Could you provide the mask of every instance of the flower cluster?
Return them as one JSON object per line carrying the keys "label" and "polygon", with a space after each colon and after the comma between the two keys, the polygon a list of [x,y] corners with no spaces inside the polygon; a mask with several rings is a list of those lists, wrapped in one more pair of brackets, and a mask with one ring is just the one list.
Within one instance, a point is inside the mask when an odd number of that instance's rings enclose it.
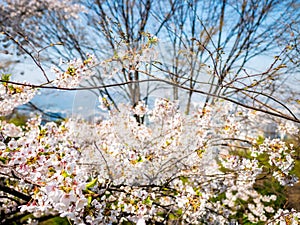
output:
{"label": "flower cluster", "polygon": [[[140,221],[163,221],[167,214],[166,208],[171,212],[173,220],[179,220],[191,223],[218,221],[223,224],[229,221],[231,216],[241,209],[241,201],[247,201],[245,214],[250,222],[267,221],[269,214],[274,214],[276,210],[269,205],[277,199],[275,195],[263,195],[254,189],[254,185],[258,177],[263,171],[263,167],[260,161],[254,157],[249,159],[230,154],[237,148],[245,148],[249,151],[255,151],[254,147],[258,148],[256,141],[258,125],[254,117],[259,113],[241,109],[234,109],[231,104],[223,103],[194,112],[191,116],[183,116],[178,110],[178,105],[166,99],[157,99],[152,110],[147,108],[143,103],[139,103],[135,108],[123,105],[120,112],[111,112],[109,119],[103,121],[96,125],[90,125],[94,133],[88,132],[88,139],[91,145],[82,150],[81,164],[92,165],[98,176],[98,185],[93,188],[94,193],[101,193],[103,197],[94,199],[95,208],[91,211],[88,219],[91,224],[96,224],[100,221],[115,221],[130,220],[135,222]],[[242,120],[251,116],[252,120],[247,126],[249,130],[242,130]],[[147,193],[147,199],[136,199],[136,191]],[[282,168],[285,162],[283,159],[274,166],[273,171]],[[134,115],[145,116],[145,123],[138,123]],[[75,135],[80,139],[82,139],[82,129]],[[217,199],[225,193],[226,198]],[[218,163],[222,163],[222,167],[218,169]],[[272,144],[268,143],[268,147],[272,148]],[[75,126],[82,127],[79,123]]]}
{"label": "flower cluster", "polygon": [[132,49],[128,48],[128,44],[126,42],[119,45],[119,49],[114,57],[115,60],[120,60],[124,63],[126,63],[129,65],[134,65],[137,67],[143,63],[149,63],[157,59],[157,51],[155,51],[154,45],[156,45],[159,41],[157,37],[152,35],[148,33],[143,33],[144,40],[142,45],[137,49]]}
{"label": "flower cluster", "polygon": [[2,162],[0,166],[4,168],[5,171],[8,175],[12,173],[20,180],[12,186],[18,186],[20,190],[31,196],[31,200],[25,205],[21,206],[21,212],[25,211],[33,212],[36,217],[42,215],[46,212],[50,213],[54,210],[63,216],[66,215],[76,220],[77,213],[80,212],[87,203],[87,200],[83,193],[86,188],[86,178],[83,171],[79,169],[77,164],[80,154],[78,146],[73,138],[72,139],[67,128],[67,124],[58,125],[54,123],[48,123],[44,126],[40,125],[40,118],[29,120],[23,130],[12,124],[2,122],[0,125],[1,134],[3,139],[1,143],[0,157]]}
{"label": "flower cluster", "polygon": [[36,90],[28,86],[10,84],[6,82],[2,82],[2,84],[0,84],[0,115],[6,115],[10,113],[16,107],[24,104],[28,102],[35,96],[36,92]]}
{"label": "flower cluster", "polygon": [[14,18],[19,21],[25,21],[29,18],[34,17],[41,17],[45,11],[52,12],[50,11],[62,12],[63,18],[67,19],[72,18],[76,18],[78,13],[84,11],[84,7],[79,4],[74,4],[73,0],[66,0],[60,1],[46,0],[42,1],[30,0],[23,1],[15,0],[6,0],[5,3],[0,5],[1,16],[9,15],[9,18]]}
{"label": "flower cluster", "polygon": [[[62,71],[58,68],[54,66],[52,67],[52,71],[56,74],[57,78],[57,79],[52,82],[58,87],[63,88],[69,88],[78,86],[81,80],[86,79],[92,76],[94,73],[91,67],[95,65],[96,64],[96,60],[94,55],[87,54],[87,59],[82,61],[83,60],[75,59],[67,63],[67,67],[65,71]],[[61,62],[62,65],[65,62]]]}
{"label": "flower cluster", "polygon": [[[277,210],[273,203],[277,200],[276,192],[271,194],[264,194],[255,188],[259,177],[264,174],[267,165],[271,172],[279,171],[290,177],[290,167],[294,166],[289,156],[293,150],[278,139],[257,139],[260,128],[256,119],[247,122],[247,126],[242,126],[246,118],[259,116],[250,110],[235,108],[230,104],[223,102],[197,110],[190,115],[185,115],[179,112],[178,105],[166,99],[157,99],[152,109],[141,102],[133,108],[128,105],[120,105],[118,112],[111,110],[108,118],[93,124],[78,120],[68,120],[59,125],[54,123],[48,123],[41,125],[39,119],[31,119],[23,128],[4,122],[0,124],[2,140],[0,146],[1,167],[6,174],[14,174],[16,181],[6,184],[31,197],[21,207],[21,212],[26,211],[32,212],[36,216],[53,213],[70,218],[77,224],[102,224],[121,223],[127,221],[139,224],[173,222],[188,224],[225,224],[242,216],[251,222],[264,222],[277,219],[285,214]],[[279,181],[283,186],[297,180]],[[137,120],[136,115],[145,118],[143,122]],[[15,209],[16,204],[9,204],[6,199],[6,204]],[[259,158],[266,155],[268,160],[263,161]],[[293,212],[293,218],[297,218],[299,214]],[[246,153],[238,154],[242,149]]]}
{"label": "flower cluster", "polygon": [[300,213],[293,209],[289,210],[285,210],[281,209],[278,211],[274,217],[269,220],[268,220],[267,224],[274,225],[280,224],[285,225],[295,225],[299,224],[300,218]]}
{"label": "flower cluster", "polygon": [[259,144],[258,148],[253,148],[252,151],[252,156],[258,157],[260,155],[267,155],[267,156],[269,160],[269,166],[273,166],[277,169],[274,169],[273,176],[283,185],[292,185],[298,181],[298,180],[294,175],[290,175],[290,171],[293,169],[294,165],[294,160],[292,157],[293,152],[294,154],[293,145],[287,146],[285,142],[284,142],[279,139],[266,139],[263,143]]}
{"label": "flower cluster", "polygon": [[[128,43],[125,41],[118,43],[118,47],[113,56],[109,59],[102,61],[99,68],[101,73],[102,77],[107,78],[112,78],[116,79],[117,78],[116,74],[120,73],[124,73],[124,70],[127,70],[129,74],[133,74],[135,71],[140,70],[145,66],[150,64],[157,59],[158,55],[156,50],[154,46],[158,41],[157,37],[153,36],[149,34],[144,34],[147,40],[141,46],[134,48],[129,47]],[[133,77],[129,78],[133,80]]]}
{"label": "flower cluster", "polygon": [[296,125],[289,121],[286,122],[279,125],[278,130],[282,135],[297,135],[299,131],[299,129]]}
{"label": "flower cluster", "polygon": [[270,196],[261,194],[253,188],[257,178],[263,171],[257,159],[252,160],[243,158],[236,156],[227,156],[227,158],[221,160],[222,164],[226,170],[234,171],[237,173],[233,176],[234,175],[227,176],[224,182],[227,187],[225,194],[225,198],[219,201],[224,205],[231,209],[233,214],[237,212],[241,206],[241,201],[246,203],[242,206],[248,210],[245,210],[245,215],[250,222],[256,223],[261,221],[264,222],[267,220],[266,214],[270,213],[274,213],[275,210],[271,207],[269,203],[276,201],[276,195],[272,195]]}

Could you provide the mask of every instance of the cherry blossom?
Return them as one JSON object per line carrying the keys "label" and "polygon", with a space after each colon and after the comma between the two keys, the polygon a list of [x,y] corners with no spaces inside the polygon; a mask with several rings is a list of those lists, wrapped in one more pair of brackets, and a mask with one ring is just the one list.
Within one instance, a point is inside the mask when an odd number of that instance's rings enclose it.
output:
{"label": "cherry blossom", "polygon": [[47,12],[55,12],[61,13],[61,15],[64,19],[77,18],[78,13],[84,11],[84,7],[81,5],[71,0],[56,1],[50,0],[37,1],[35,0],[6,0],[5,3],[0,5],[0,19],[4,22],[7,27],[20,26],[20,20],[28,26],[32,25],[32,21],[29,20],[34,17],[41,18]]}
{"label": "cherry blossom", "polygon": [[[77,59],[67,62],[67,67],[65,71],[62,71],[53,65],[52,70],[57,76],[57,78],[53,83],[58,87],[69,88],[78,86],[80,82],[84,79],[91,77],[94,73],[91,67],[95,65],[96,61],[95,56],[93,55],[87,54],[87,59],[83,61],[78,59]],[[63,62],[60,64],[64,64]]]}
{"label": "cherry blossom", "polygon": [[[36,90],[30,87],[26,86],[11,84],[10,84],[6,82],[2,82],[0,85],[0,115],[6,115],[12,112],[13,109],[28,102],[35,96],[36,92]],[[23,83],[26,84],[26,82]],[[4,76],[3,74],[2,77]]]}
{"label": "cherry blossom", "polygon": [[[58,215],[69,218],[76,224],[110,224],[128,221],[138,224],[178,222],[184,224],[227,224],[233,219],[237,219],[241,216],[251,223],[282,223],[288,219],[294,223],[299,219],[299,213],[294,210],[279,209],[276,205],[277,193],[265,194],[254,187],[261,176],[273,177],[280,186],[292,185],[299,180],[292,172],[295,163],[293,157],[294,147],[280,138],[263,137],[264,127],[271,123],[261,113],[223,101],[216,101],[212,104],[197,108],[188,115],[181,112],[179,102],[173,102],[165,98],[157,98],[153,106],[149,106],[141,101],[134,105],[120,104],[117,111],[111,108],[107,96],[100,96],[99,101],[102,109],[109,109],[108,117],[94,123],[74,118],[57,123],[51,122],[42,124],[40,117],[33,117],[22,127],[0,120],[0,166],[2,171],[0,177],[9,191],[1,190],[1,196],[5,196],[0,210],[6,212],[18,210],[22,213],[29,212],[36,218],[46,215]],[[93,69],[97,64],[94,56],[88,54],[86,60],[75,59],[61,64],[62,70],[55,66],[51,70],[58,76],[47,84],[60,88],[68,88],[77,87],[82,80],[90,78],[93,74]],[[15,85],[6,80],[1,87],[1,100],[3,112],[7,113],[14,108],[29,101],[37,91],[31,87],[19,84]],[[278,129],[286,134],[294,134],[298,131],[297,127],[290,123],[279,121]],[[10,190],[16,190],[20,196],[13,196]],[[137,60],[133,54],[129,60]],[[20,198],[20,202],[16,202],[13,197]]]}

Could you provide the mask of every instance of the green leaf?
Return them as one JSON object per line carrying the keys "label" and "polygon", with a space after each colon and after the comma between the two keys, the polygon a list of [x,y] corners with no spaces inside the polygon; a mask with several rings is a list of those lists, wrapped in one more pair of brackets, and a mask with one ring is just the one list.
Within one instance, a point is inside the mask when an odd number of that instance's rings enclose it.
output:
{"label": "green leaf", "polygon": [[70,224],[67,218],[64,218],[57,216],[39,223],[39,225],[68,225]]}
{"label": "green leaf", "polygon": [[64,169],[61,173],[61,175],[65,178],[70,176]]}
{"label": "green leaf", "polygon": [[175,220],[176,218],[176,216],[172,213],[171,212],[168,216],[170,220]]}
{"label": "green leaf", "polygon": [[138,157],[137,162],[143,162],[143,159],[140,155],[139,158]]}
{"label": "green leaf", "polygon": [[143,201],[143,205],[144,204],[150,205],[152,201],[151,200],[149,196]]}
{"label": "green leaf", "polygon": [[86,185],[86,189],[88,189],[94,187],[97,183],[98,179],[96,178],[94,179],[88,183]]}
{"label": "green leaf", "polygon": [[0,157],[0,161],[5,164],[7,159],[8,158]]}
{"label": "green leaf", "polygon": [[11,76],[13,75],[10,74],[2,74],[1,79],[4,81],[9,81]]}
{"label": "green leaf", "polygon": [[177,215],[181,216],[183,213],[182,209],[178,209],[176,212]]}
{"label": "green leaf", "polygon": [[264,144],[263,143],[265,139],[263,136],[258,136],[258,139],[257,137],[256,141],[258,145]]}
{"label": "green leaf", "polygon": [[92,196],[90,194],[87,198],[88,201],[87,202],[88,206],[90,206],[92,201]]}
{"label": "green leaf", "polygon": [[187,177],[181,176],[179,179],[184,183],[182,184],[187,184],[189,181]]}

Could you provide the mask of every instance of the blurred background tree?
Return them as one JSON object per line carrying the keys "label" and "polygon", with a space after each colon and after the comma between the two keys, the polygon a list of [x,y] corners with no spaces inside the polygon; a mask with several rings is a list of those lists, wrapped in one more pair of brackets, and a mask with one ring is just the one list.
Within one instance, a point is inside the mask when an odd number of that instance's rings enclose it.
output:
{"label": "blurred background tree", "polygon": [[[0,24],[3,32],[1,46],[5,51],[15,55],[26,53],[42,71],[51,64],[58,64],[59,57],[66,61],[76,57],[84,58],[86,52],[94,53],[103,64],[96,74],[82,85],[89,86],[105,85],[132,81],[138,81],[156,78],[168,81],[175,85],[153,82],[141,83],[137,82],[108,89],[104,88],[91,90],[97,96],[106,96],[116,108],[117,103],[126,101],[134,105],[140,100],[147,100],[152,96],[163,95],[174,100],[180,100],[182,108],[189,114],[192,100],[204,103],[213,102],[216,97],[225,97],[241,103],[295,118],[288,110],[299,97],[297,86],[299,67],[299,2],[295,0],[280,1],[276,0],[253,1],[217,0],[202,1],[194,0],[172,0],[168,1],[158,0],[125,0],[109,1],[93,0],[85,1],[75,0],[73,1],[63,1],[61,7],[53,7],[51,1],[22,1],[12,7],[13,1],[5,1],[1,6]],[[147,47],[153,47],[159,55],[153,58]],[[149,63],[143,64],[139,62],[141,56],[147,56]],[[156,46],[150,42],[153,37],[158,38],[159,42]],[[201,98],[194,94],[196,90],[203,94]],[[11,17],[15,14],[20,17]],[[19,41],[13,45],[14,40]]]}

